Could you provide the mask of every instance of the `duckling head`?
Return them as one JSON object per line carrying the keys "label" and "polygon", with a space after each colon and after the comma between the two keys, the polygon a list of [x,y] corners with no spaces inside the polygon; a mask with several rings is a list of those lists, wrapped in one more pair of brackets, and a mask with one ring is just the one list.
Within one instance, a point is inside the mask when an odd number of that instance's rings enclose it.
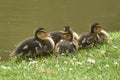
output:
{"label": "duckling head", "polygon": [[96,23],[91,24],[90,28],[90,32],[93,33],[100,33],[102,29],[101,25],[100,24],[95,22]]}
{"label": "duckling head", "polygon": [[67,25],[68,26],[64,26],[64,31],[67,32],[72,32],[72,31],[71,27]]}
{"label": "duckling head", "polygon": [[67,40],[71,39],[71,37],[69,33],[68,32],[64,32],[62,35],[64,35],[61,37],[65,40]]}
{"label": "duckling head", "polygon": [[67,32],[67,34],[65,34],[67,37],[67,39],[70,38],[68,39],[72,41],[73,39],[74,38],[72,28],[71,30],[70,26],[65,26],[64,28],[64,32]]}
{"label": "duckling head", "polygon": [[38,39],[43,40],[48,36],[47,33],[44,28],[40,27],[39,28],[35,30],[35,38]]}

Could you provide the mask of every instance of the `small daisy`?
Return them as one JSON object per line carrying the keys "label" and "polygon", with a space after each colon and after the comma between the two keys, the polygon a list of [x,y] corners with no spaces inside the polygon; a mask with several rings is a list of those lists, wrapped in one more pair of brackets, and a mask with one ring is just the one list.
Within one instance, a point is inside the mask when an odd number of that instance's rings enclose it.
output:
{"label": "small daisy", "polygon": [[37,61],[30,61],[29,64],[30,65],[36,66],[37,65]]}
{"label": "small daisy", "polygon": [[70,71],[74,70],[72,69],[74,68],[69,68]]}
{"label": "small daisy", "polygon": [[111,66],[107,64],[103,67],[105,68],[109,68]]}
{"label": "small daisy", "polygon": [[58,64],[56,64],[55,67],[57,67],[57,68],[61,66]]}
{"label": "small daisy", "polygon": [[82,65],[84,63],[78,62],[75,63],[78,65]]}
{"label": "small daisy", "polygon": [[63,62],[66,64],[69,62],[65,61]]}
{"label": "small daisy", "polygon": [[87,61],[87,63],[94,64],[95,64],[95,60],[90,58],[88,58]]}
{"label": "small daisy", "polygon": [[11,67],[7,66],[9,67],[5,66],[2,65],[1,68],[6,69],[11,69]]}
{"label": "small daisy", "polygon": [[114,45],[112,47],[116,49],[118,49],[118,47]]}
{"label": "small daisy", "polygon": [[118,62],[114,62],[114,64],[117,68],[119,65],[119,63]]}

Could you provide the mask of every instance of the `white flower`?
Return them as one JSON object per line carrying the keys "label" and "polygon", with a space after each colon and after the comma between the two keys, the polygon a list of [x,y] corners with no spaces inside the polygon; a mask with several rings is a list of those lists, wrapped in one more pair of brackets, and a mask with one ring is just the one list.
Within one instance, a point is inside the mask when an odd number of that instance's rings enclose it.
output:
{"label": "white flower", "polygon": [[34,59],[30,58],[29,57],[29,61],[32,61]]}
{"label": "white flower", "polygon": [[74,70],[72,69],[74,68],[69,68],[70,71]]}
{"label": "white flower", "polygon": [[107,51],[104,50],[102,50],[101,53],[103,54]]}
{"label": "white flower", "polygon": [[44,67],[45,65],[46,64],[42,63],[41,66]]}
{"label": "white flower", "polygon": [[70,62],[73,62],[73,60],[70,60]]}
{"label": "white flower", "polygon": [[109,68],[110,67],[107,63],[104,67],[105,68]]}
{"label": "white flower", "polygon": [[25,63],[24,59],[22,62],[23,63]]}
{"label": "white flower", "polygon": [[70,60],[70,64],[74,65],[75,64],[73,60]]}
{"label": "white flower", "polygon": [[66,68],[65,67],[61,67],[60,71],[61,70],[66,70]]}
{"label": "white flower", "polygon": [[90,69],[90,67],[87,67],[87,69]]}
{"label": "white flower", "polygon": [[67,55],[65,53],[61,53],[62,57],[63,56]]}
{"label": "white flower", "polygon": [[2,65],[1,68],[6,69],[11,69],[11,67],[7,66],[9,67],[5,66]]}
{"label": "white flower", "polygon": [[99,65],[98,68],[98,69],[102,69]]}
{"label": "white flower", "polygon": [[76,60],[75,56],[73,59],[74,60]]}
{"label": "white flower", "polygon": [[69,62],[65,61],[63,62],[66,64]]}
{"label": "white flower", "polygon": [[119,63],[118,62],[114,62],[114,64],[117,68],[119,65]]}
{"label": "white flower", "polygon": [[116,49],[118,49],[118,47],[114,45],[112,47]]}
{"label": "white flower", "polygon": [[78,62],[75,63],[78,65],[82,65],[84,63]]}
{"label": "white flower", "polygon": [[105,57],[105,59],[110,59],[107,57]]}
{"label": "white flower", "polygon": [[32,61],[28,63],[30,64],[28,65],[33,65],[33,66],[37,65],[37,61]]}
{"label": "white flower", "polygon": [[59,67],[61,65],[57,64],[56,63],[55,67]]}
{"label": "white flower", "polygon": [[95,60],[90,58],[89,59],[88,57],[87,62],[91,64],[95,64]]}

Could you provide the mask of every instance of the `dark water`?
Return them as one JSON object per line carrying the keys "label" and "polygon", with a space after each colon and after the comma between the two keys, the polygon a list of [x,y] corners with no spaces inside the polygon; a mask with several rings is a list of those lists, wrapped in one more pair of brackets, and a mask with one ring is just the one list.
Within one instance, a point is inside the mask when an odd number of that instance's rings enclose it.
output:
{"label": "dark water", "polygon": [[8,59],[9,53],[15,49],[15,44],[16,46],[19,42],[28,37],[33,36],[33,32],[34,30],[37,26],[41,26],[45,28],[48,32],[59,30],[62,30],[64,25],[70,25],[73,29],[75,31],[80,34],[81,33],[87,31],[88,31],[90,23],[97,22],[101,23],[106,31],[119,31],[120,29],[120,5],[120,1],[118,0],[0,0],[0,55],[2,58],[2,60],[4,60]]}

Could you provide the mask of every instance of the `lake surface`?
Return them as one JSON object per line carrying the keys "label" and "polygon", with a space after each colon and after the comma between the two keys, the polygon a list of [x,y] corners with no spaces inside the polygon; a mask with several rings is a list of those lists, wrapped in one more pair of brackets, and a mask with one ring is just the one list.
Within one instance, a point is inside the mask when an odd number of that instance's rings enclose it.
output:
{"label": "lake surface", "polygon": [[78,33],[79,34],[83,32],[85,32],[89,30],[89,25],[94,22],[98,22],[101,23],[101,24],[105,30],[109,32],[114,31],[119,31],[120,29],[120,1],[118,0],[0,0],[0,58],[1,56],[2,60],[5,60],[9,58],[9,54],[14,50],[16,45],[28,37],[33,36],[33,31],[39,26],[43,27],[49,32],[53,31],[62,30],[65,25],[70,25],[72,29]]}

